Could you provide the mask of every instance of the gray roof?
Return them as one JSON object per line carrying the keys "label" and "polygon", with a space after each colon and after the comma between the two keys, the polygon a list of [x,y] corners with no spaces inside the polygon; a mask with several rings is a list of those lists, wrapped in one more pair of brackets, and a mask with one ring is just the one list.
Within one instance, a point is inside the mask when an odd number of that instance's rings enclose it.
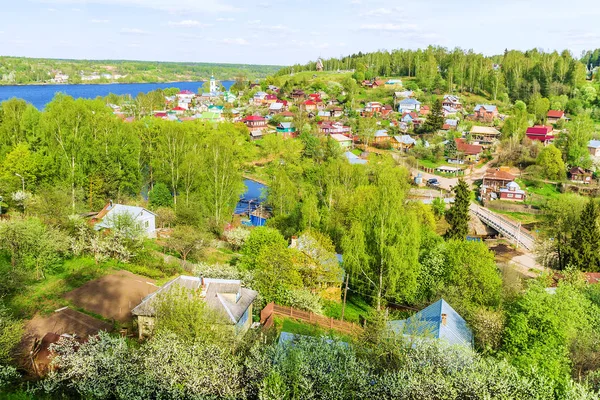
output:
{"label": "gray roof", "polygon": [[[132,310],[132,315],[143,316],[154,316],[156,311],[154,305],[158,295],[161,293],[167,293],[174,285],[178,285],[194,291],[201,289],[206,302],[210,308],[223,314],[231,324],[236,324],[240,319],[258,295],[257,291],[241,287],[241,281],[237,280],[202,278],[182,275],[168,282],[157,291],[144,298],[141,303]],[[201,288],[203,280],[205,287]]]}
{"label": "gray roof", "polygon": [[444,300],[441,299],[405,320],[390,321],[388,324],[392,330],[406,335],[419,336],[431,336],[436,339],[442,339],[451,344],[456,344],[472,346],[473,340],[473,336],[464,319]]}
{"label": "gray roof", "polygon": [[344,155],[346,157],[350,164],[354,164],[352,165],[359,164],[366,164],[368,160],[362,159],[353,153],[349,151],[347,152],[345,152]]}
{"label": "gray roof", "polygon": [[458,120],[454,119],[446,119],[445,122],[445,124],[452,126],[457,126],[458,124]]}
{"label": "gray roof", "polygon": [[417,141],[410,136],[408,135],[403,135],[401,136],[394,136],[395,140],[399,143],[401,143],[409,145],[411,144],[416,145]]}
{"label": "gray roof", "polygon": [[600,148],[600,140],[590,140],[588,144],[588,147],[593,148]]}
{"label": "gray roof", "polygon": [[279,110],[283,108],[285,104],[276,102],[276,103],[271,103],[269,109],[272,110]]}
{"label": "gray roof", "polygon": [[399,102],[399,105],[420,105],[421,103],[417,100],[413,98],[406,98]]}
{"label": "gray roof", "polygon": [[288,129],[292,127],[292,122],[281,122],[279,125],[284,129]]}
{"label": "gray roof", "polygon": [[475,107],[474,111],[478,111],[483,107],[488,112],[493,112],[495,109],[496,111],[496,106],[492,105],[482,105],[480,104]]}
{"label": "gray roof", "polygon": [[125,205],[119,204],[114,204],[111,206],[109,206],[108,210],[102,221],[96,224],[95,227],[96,230],[103,228],[110,228],[113,226],[112,223],[116,218],[123,215],[127,215],[136,220],[144,211],[155,216],[156,214],[142,207]]}
{"label": "gray roof", "polygon": [[388,137],[387,130],[383,129],[381,130],[377,130],[374,135],[374,137]]}

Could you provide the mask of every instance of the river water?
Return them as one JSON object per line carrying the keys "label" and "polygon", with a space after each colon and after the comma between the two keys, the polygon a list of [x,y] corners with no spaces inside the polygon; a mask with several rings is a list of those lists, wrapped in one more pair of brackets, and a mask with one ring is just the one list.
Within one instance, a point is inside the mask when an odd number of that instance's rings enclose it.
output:
{"label": "river water", "polygon": [[[50,102],[57,92],[65,93],[75,98],[85,98],[92,99],[98,97],[104,97],[111,93],[118,95],[128,95],[135,96],[141,92],[146,93],[158,89],[162,89],[175,87],[181,90],[189,90],[195,93],[203,86],[204,82],[201,81],[197,82],[148,83],[138,83],[124,84],[120,83],[110,84],[87,84],[71,85],[67,84],[55,85],[28,85],[0,86],[0,102],[14,97],[23,99],[32,104],[40,110],[44,108],[46,104]],[[234,81],[220,81],[223,86],[227,91],[233,85]]]}

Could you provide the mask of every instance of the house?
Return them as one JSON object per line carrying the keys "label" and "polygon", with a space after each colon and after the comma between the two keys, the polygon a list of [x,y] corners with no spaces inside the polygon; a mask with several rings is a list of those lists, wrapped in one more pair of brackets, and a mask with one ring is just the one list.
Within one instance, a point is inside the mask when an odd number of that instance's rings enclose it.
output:
{"label": "house", "polygon": [[590,184],[592,179],[592,173],[583,169],[584,168],[578,167],[574,167],[569,170],[569,177],[571,182],[576,183],[586,184]]}
{"label": "house", "polygon": [[441,299],[405,320],[397,320],[388,322],[388,326],[394,331],[410,337],[422,337],[426,339],[441,340],[446,342],[451,345],[461,345],[469,347],[473,347],[473,335],[466,322],[445,300]]}
{"label": "house", "polygon": [[405,98],[398,103],[398,110],[400,113],[414,111],[419,112],[420,110],[421,103],[417,100],[413,98]]}
{"label": "house", "polygon": [[248,128],[252,137],[255,138],[262,136],[263,131],[267,129],[267,121],[264,117],[253,115],[245,117],[242,121]]}
{"label": "house", "polygon": [[460,138],[456,138],[455,140],[457,148],[458,156],[458,160],[464,160],[472,162],[476,162],[479,161],[480,155],[483,150],[482,146],[478,145],[470,144],[465,141],[465,139]]}
{"label": "house", "polygon": [[388,136],[387,130],[383,129],[382,130],[378,130],[375,132],[373,141],[377,144],[389,141],[390,139],[389,134]]}
{"label": "house", "polygon": [[281,122],[276,128],[276,132],[280,134],[284,137],[296,137],[297,135],[295,127],[294,127],[292,122]]}
{"label": "house", "polygon": [[294,113],[293,113],[290,111],[285,111],[281,113],[280,116],[287,119],[290,119],[294,117]]}
{"label": "house", "polygon": [[549,126],[538,125],[530,127],[526,130],[526,136],[532,141],[536,140],[541,142],[545,145],[552,143],[554,140],[553,128]]}
{"label": "house", "polygon": [[549,110],[547,114],[547,123],[551,124],[555,124],[560,120],[564,120],[566,119],[564,111],[556,110]]}
{"label": "house", "polygon": [[516,177],[512,174],[508,172],[505,168],[491,168],[486,171],[484,175],[482,183],[482,187],[488,188],[495,192],[499,191],[501,188],[505,188],[507,184],[514,181]]}
{"label": "house", "polygon": [[443,129],[445,130],[449,130],[451,129],[456,130],[458,126],[458,123],[459,121],[455,119],[446,119],[444,123]]}
{"label": "house", "polygon": [[521,190],[519,185],[516,182],[512,181],[507,184],[505,188],[501,188],[499,191],[501,200],[516,201],[524,201],[526,196],[525,191]]}
{"label": "house", "polygon": [[480,126],[473,126],[470,131],[472,139],[480,144],[490,144],[494,143],[498,140],[500,136],[500,132],[496,128],[492,127]]}
{"label": "house", "polygon": [[402,80],[400,79],[390,79],[385,82],[386,87],[387,86],[402,86]]}
{"label": "house", "polygon": [[399,150],[406,151],[413,147],[417,144],[417,141],[410,136],[408,135],[403,135],[401,136],[393,136],[391,143],[392,147]]}
{"label": "house", "polygon": [[444,117],[451,116],[449,115],[454,115],[458,113],[458,110],[452,107],[446,106],[442,106],[442,112]]}
{"label": "house", "polygon": [[421,107],[418,115],[424,116],[428,115],[431,111],[429,106],[425,105],[421,106]]}
{"label": "house", "polygon": [[410,98],[414,96],[414,92],[410,90],[407,90],[403,91],[398,91],[394,92],[394,96],[393,94],[395,100],[400,100],[406,98]]}
{"label": "house", "polygon": [[291,93],[291,97],[296,101],[302,100],[307,97],[304,91],[299,89],[294,89]]}
{"label": "house", "polygon": [[269,107],[269,114],[273,115],[281,112],[284,110],[284,103],[280,102],[275,102],[277,103],[271,103]]}
{"label": "house", "polygon": [[267,104],[272,104],[278,101],[277,95],[273,94],[268,94],[264,97],[264,101],[263,102]]}
{"label": "house", "polygon": [[349,149],[352,145],[352,139],[344,135],[338,133],[334,133],[329,135],[334,140],[338,142],[340,146],[344,149]]}
{"label": "house", "polygon": [[344,153],[344,155],[350,164],[355,165],[363,165],[367,163],[369,161],[359,157],[353,153],[349,151],[348,151]]}
{"label": "house", "polygon": [[474,112],[474,116],[476,120],[487,122],[491,122],[498,117],[498,111],[496,106],[492,105],[480,105],[475,106]]}
{"label": "house", "polygon": [[188,103],[191,102],[192,99],[194,99],[195,95],[192,91],[188,90],[182,90],[176,95],[178,100],[178,102],[184,102]]}
{"label": "house", "polygon": [[379,102],[368,102],[365,106],[363,113],[363,116],[373,116],[377,114],[381,113],[382,108],[382,104]]}
{"label": "house", "polygon": [[393,112],[393,107],[389,105],[384,105],[381,110],[381,115],[382,117],[386,117]]}
{"label": "house", "polygon": [[342,116],[343,116],[344,113],[343,108],[339,107],[333,107],[331,110],[332,115],[334,118],[338,118]]}
{"label": "house", "polygon": [[180,115],[184,113],[187,109],[180,106],[173,108],[172,111],[175,112],[176,115]]}
{"label": "house", "polygon": [[453,95],[444,95],[444,97],[442,101],[442,106],[444,106],[452,108],[458,110],[462,110],[463,106],[458,97]]}
{"label": "house", "polygon": [[253,97],[253,103],[256,105],[261,105],[264,103],[267,96],[267,93],[262,91],[258,91],[260,92],[256,92]]}
{"label": "house", "polygon": [[307,100],[303,102],[303,105],[306,112],[313,112],[317,111],[317,104],[312,100]]}
{"label": "house", "polygon": [[233,335],[242,335],[249,329],[252,322],[252,304],[258,295],[256,291],[242,287],[241,281],[237,280],[196,277],[182,275],[168,282],[159,289],[146,297],[131,312],[137,319],[140,339],[151,336],[155,324],[156,310],[159,299],[167,298],[166,294],[178,288],[184,288],[193,293],[197,293],[206,303],[208,307],[222,316],[222,323],[231,326]]}
{"label": "house", "polygon": [[142,207],[117,204],[113,204],[113,202],[109,201],[102,210],[92,217],[91,221],[94,225],[94,230],[109,229],[113,229],[118,223],[120,226],[122,219],[129,218],[134,221],[138,228],[142,229],[146,237],[152,238],[156,237],[156,214]]}
{"label": "house", "polygon": [[351,127],[345,126],[340,122],[323,121],[318,124],[319,132],[325,134],[330,134],[337,133],[345,135],[351,135]]}
{"label": "house", "polygon": [[401,120],[401,121],[408,124],[408,123],[412,123],[415,124],[415,121],[418,121],[418,115],[414,112],[406,112],[402,115]]}
{"label": "house", "polygon": [[588,144],[588,150],[589,154],[593,157],[600,157],[600,140],[590,140]]}
{"label": "house", "polygon": [[332,112],[323,110],[324,111],[319,111],[317,115],[321,120],[328,121],[331,117],[331,113]]}
{"label": "house", "polygon": [[229,91],[227,91],[223,94],[223,98],[224,102],[232,104],[237,100],[237,96],[236,96]]}

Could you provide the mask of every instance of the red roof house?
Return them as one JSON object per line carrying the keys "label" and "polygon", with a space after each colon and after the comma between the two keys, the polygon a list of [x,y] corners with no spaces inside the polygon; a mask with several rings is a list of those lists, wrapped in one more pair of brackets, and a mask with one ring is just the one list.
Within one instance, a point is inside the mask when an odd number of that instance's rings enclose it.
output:
{"label": "red roof house", "polygon": [[564,111],[556,110],[549,110],[547,114],[547,122],[551,124],[553,124],[557,123],[560,119],[565,119],[565,115]]}
{"label": "red roof house", "polygon": [[553,142],[554,139],[553,128],[549,126],[537,125],[528,128],[526,132],[526,136],[531,140],[535,140],[540,141],[546,145]]}
{"label": "red roof house", "polygon": [[457,147],[457,151],[463,155],[464,159],[471,161],[479,161],[479,156],[483,150],[483,147],[479,145],[475,145],[467,143],[464,138],[456,138],[455,140]]}

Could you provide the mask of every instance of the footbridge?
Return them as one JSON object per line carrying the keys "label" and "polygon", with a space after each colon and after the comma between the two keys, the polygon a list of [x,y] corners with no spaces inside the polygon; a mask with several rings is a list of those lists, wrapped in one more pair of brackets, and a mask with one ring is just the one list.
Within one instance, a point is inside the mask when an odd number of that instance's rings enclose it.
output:
{"label": "footbridge", "polygon": [[535,239],[531,233],[522,227],[520,223],[517,223],[495,213],[487,209],[472,203],[470,206],[470,210],[471,214],[479,218],[482,222],[498,232],[518,247],[522,247],[530,251],[533,251],[535,246]]}

